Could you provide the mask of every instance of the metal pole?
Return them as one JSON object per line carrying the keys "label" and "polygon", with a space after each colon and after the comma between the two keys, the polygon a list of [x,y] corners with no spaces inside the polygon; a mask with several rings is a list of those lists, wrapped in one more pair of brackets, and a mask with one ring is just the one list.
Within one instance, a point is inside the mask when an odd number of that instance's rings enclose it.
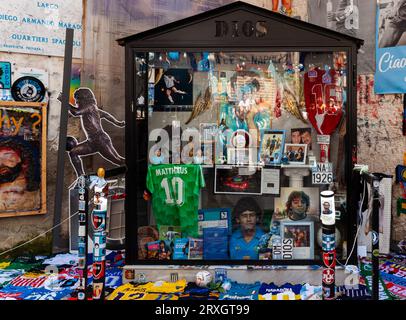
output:
{"label": "metal pole", "polygon": [[64,62],[63,84],[61,104],[59,140],[57,168],[57,174],[55,194],[54,210],[53,214],[54,214],[53,224],[55,227],[52,234],[53,238],[53,252],[55,253],[63,250],[62,246],[60,234],[61,229],[59,225],[61,221],[61,215],[63,195],[64,177],[64,163],[66,148],[68,115],[69,105],[69,99],[71,75],[72,63],[74,29],[66,29],[66,38]]}
{"label": "metal pole", "polygon": [[373,176],[372,181],[373,206],[372,211],[372,300],[379,300],[379,210],[380,206],[379,195],[379,188],[380,182],[379,178]]}

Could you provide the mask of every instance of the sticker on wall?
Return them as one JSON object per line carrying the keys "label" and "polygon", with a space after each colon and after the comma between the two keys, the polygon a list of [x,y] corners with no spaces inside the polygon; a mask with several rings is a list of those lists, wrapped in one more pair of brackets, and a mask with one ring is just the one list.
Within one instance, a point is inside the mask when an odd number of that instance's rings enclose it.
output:
{"label": "sticker on wall", "polygon": [[[125,126],[125,121],[119,121],[114,116],[98,107],[96,98],[91,89],[85,87],[81,87],[74,92],[73,96],[75,101],[75,105],[70,104],[69,111],[72,116],[81,118],[81,127],[85,134],[86,138],[83,142],[79,142],[76,137],[68,136],[66,150],[69,153],[70,161],[78,177],[85,174],[82,157],[98,154],[114,165],[121,166],[125,164],[125,159],[117,152],[109,135],[104,131],[101,120],[103,119],[117,127],[121,128]],[[61,101],[61,94],[57,99]]]}
{"label": "sticker on wall", "polygon": [[18,79],[14,82],[12,86],[11,91],[12,96],[15,101],[34,102],[39,102],[44,100],[46,92],[44,84],[38,79],[30,76],[25,76]]}
{"label": "sticker on wall", "polygon": [[11,87],[11,63],[9,62],[4,62],[0,61],[0,89],[10,89]]}

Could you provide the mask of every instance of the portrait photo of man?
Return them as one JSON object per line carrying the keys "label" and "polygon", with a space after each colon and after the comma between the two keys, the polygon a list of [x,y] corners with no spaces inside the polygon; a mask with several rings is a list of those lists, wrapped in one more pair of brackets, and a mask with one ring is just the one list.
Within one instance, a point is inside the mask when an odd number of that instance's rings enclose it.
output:
{"label": "portrait photo of man", "polygon": [[260,239],[264,234],[264,232],[258,225],[262,215],[262,211],[257,202],[252,197],[247,197],[239,200],[234,208],[233,215],[238,226],[238,227],[233,233],[230,239],[229,245],[230,257],[234,260],[254,260],[258,259],[258,247]]}
{"label": "portrait photo of man", "polygon": [[40,208],[40,171],[39,150],[36,150],[34,146],[20,138],[15,137],[11,138],[0,138],[0,211],[17,210],[34,210]]}
{"label": "portrait photo of man", "polygon": [[286,204],[286,209],[287,215],[291,220],[296,221],[305,219],[310,206],[310,198],[305,192],[301,191],[293,191],[289,196],[287,201]]}

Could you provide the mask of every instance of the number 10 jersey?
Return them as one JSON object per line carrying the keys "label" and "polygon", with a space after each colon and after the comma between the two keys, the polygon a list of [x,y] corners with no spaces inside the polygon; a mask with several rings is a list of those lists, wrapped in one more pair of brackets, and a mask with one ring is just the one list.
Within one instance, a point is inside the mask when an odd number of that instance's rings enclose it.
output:
{"label": "number 10 jersey", "polygon": [[200,193],[200,189],[206,186],[201,166],[193,164],[187,165],[178,165],[168,164],[166,165],[152,165],[148,167],[147,182],[147,188],[152,194],[152,208],[158,227],[163,225],[172,226],[181,226],[182,237],[198,237],[198,210]]}

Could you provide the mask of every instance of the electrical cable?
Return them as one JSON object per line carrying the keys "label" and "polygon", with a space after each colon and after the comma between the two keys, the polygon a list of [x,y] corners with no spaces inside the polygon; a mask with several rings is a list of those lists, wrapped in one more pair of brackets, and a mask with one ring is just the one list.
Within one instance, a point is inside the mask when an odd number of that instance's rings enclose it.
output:
{"label": "electrical cable", "polygon": [[32,242],[37,239],[45,235],[56,228],[63,224],[65,222],[78,214],[78,212],[76,212],[76,213],[70,216],[61,222],[57,225],[54,226],[50,229],[44,232],[37,236],[32,239],[25,242],[24,243],[0,253],[0,257],[1,256],[7,253],[15,250],[27,244]]}
{"label": "electrical cable", "polygon": [[339,262],[337,258],[336,261],[339,265],[340,265],[345,268],[347,268],[348,262],[352,255],[356,245],[358,236],[362,225],[362,208],[365,198],[366,190],[366,184],[364,179],[363,184],[363,195],[359,205],[359,209],[358,213],[359,221],[357,231],[354,240],[353,246],[350,252],[344,265]]}

